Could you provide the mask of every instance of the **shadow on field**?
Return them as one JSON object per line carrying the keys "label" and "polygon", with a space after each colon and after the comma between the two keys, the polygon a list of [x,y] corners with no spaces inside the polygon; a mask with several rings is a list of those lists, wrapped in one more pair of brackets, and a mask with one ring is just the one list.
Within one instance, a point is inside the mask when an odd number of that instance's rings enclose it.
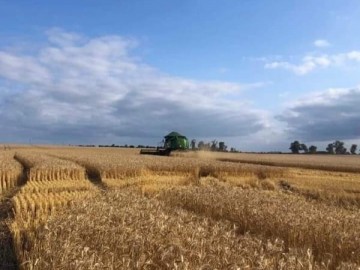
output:
{"label": "shadow on field", "polygon": [[87,179],[99,188],[104,191],[108,190],[107,189],[107,187],[102,181],[102,179],[99,171],[95,170],[90,170],[86,169],[86,175]]}
{"label": "shadow on field", "polygon": [[18,269],[18,265],[13,238],[8,224],[13,217],[11,198],[17,193],[19,189],[18,188],[6,193],[0,200],[0,270],[7,269],[11,270],[14,269]]}

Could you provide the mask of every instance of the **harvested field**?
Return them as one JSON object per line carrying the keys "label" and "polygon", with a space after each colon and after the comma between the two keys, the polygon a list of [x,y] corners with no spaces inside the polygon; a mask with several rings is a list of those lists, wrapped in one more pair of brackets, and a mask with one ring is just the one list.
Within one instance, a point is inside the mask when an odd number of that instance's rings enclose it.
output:
{"label": "harvested field", "polygon": [[[7,197],[1,203],[9,206],[0,230],[11,232],[12,250],[3,248],[3,257],[13,264],[14,269],[244,269],[360,269],[360,235],[358,231],[360,224],[360,173],[350,169],[342,171],[310,168],[288,165],[293,162],[290,155],[283,155],[282,166],[262,165],[261,156],[256,164],[219,160],[217,154],[181,153],[168,157],[139,155],[134,149],[116,149],[56,147],[18,148],[15,157],[8,154],[7,161],[18,165],[19,176],[25,169],[26,178],[20,187],[10,187]],[[246,154],[220,154],[242,159]],[[3,174],[9,175],[11,168],[3,165]],[[302,161],[315,164],[322,162],[323,156],[317,161]],[[339,163],[334,161],[334,167],[345,161],[340,157]],[[340,168],[349,167],[352,161],[347,164]],[[324,165],[331,166],[330,159]]]}

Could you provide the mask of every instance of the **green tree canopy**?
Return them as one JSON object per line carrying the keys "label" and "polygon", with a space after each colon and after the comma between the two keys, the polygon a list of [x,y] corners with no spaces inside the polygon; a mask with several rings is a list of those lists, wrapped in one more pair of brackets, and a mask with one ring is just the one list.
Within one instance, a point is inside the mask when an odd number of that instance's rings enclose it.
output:
{"label": "green tree canopy", "polygon": [[315,154],[317,151],[317,147],[313,145],[312,144],[309,148],[309,152],[312,154]]}
{"label": "green tree canopy", "polygon": [[328,145],[326,149],[326,151],[330,154],[334,154],[335,153],[334,150],[334,145],[335,144],[332,143],[328,144]]}
{"label": "green tree canopy", "polygon": [[351,154],[356,154],[357,146],[357,144],[352,144],[352,145],[350,149]]}
{"label": "green tree canopy", "polygon": [[301,151],[301,146],[300,142],[296,140],[297,141],[295,141],[290,144],[290,148],[289,149],[293,152],[291,153],[298,154],[299,154],[300,149]]}
{"label": "green tree canopy", "polygon": [[335,153],[338,154],[346,154],[347,149],[344,146],[344,142],[338,140],[333,143],[335,149]]}

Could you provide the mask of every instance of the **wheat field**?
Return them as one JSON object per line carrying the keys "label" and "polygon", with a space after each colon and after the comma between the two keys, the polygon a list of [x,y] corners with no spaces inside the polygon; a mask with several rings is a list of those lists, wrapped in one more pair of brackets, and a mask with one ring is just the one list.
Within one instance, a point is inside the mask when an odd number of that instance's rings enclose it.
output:
{"label": "wheat field", "polygon": [[139,155],[139,149],[55,147],[46,146],[30,147],[23,146],[0,153],[0,175],[1,179],[0,208],[0,269],[360,269],[360,175],[357,156],[266,155],[200,152],[173,153],[170,157]]}

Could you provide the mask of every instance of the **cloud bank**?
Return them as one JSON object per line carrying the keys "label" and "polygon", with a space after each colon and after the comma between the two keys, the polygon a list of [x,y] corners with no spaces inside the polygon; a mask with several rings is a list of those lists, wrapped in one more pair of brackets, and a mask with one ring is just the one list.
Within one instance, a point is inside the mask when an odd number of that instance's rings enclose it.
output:
{"label": "cloud bank", "polygon": [[285,122],[288,127],[287,133],[292,137],[307,141],[329,141],[337,139],[348,140],[360,138],[360,86],[352,89],[331,89],[311,95],[290,105],[284,113],[277,117],[281,121]]}
{"label": "cloud bank", "polygon": [[360,51],[355,50],[350,52],[330,55],[326,54],[318,56],[314,56],[308,55],[302,58],[300,63],[298,64],[291,63],[287,61],[275,61],[267,63],[263,66],[267,69],[284,69],[292,72],[297,75],[305,75],[318,69],[331,67],[336,66],[359,64],[360,62]]}
{"label": "cloud bank", "polygon": [[224,136],[245,136],[263,130],[268,120],[264,112],[253,108],[246,102],[240,99],[243,90],[260,86],[262,84],[244,85],[229,82],[207,81],[199,81],[167,75],[144,63],[132,56],[132,49],[137,46],[136,41],[117,36],[105,36],[94,38],[88,38],[75,33],[66,32],[60,29],[52,29],[47,32],[48,43],[32,55],[4,51],[0,51],[0,115],[1,141],[27,141],[31,139],[41,142],[55,142],[78,143],[85,142],[104,143],[124,137],[144,137],[160,138],[166,131],[177,130],[191,136],[213,137]]}

